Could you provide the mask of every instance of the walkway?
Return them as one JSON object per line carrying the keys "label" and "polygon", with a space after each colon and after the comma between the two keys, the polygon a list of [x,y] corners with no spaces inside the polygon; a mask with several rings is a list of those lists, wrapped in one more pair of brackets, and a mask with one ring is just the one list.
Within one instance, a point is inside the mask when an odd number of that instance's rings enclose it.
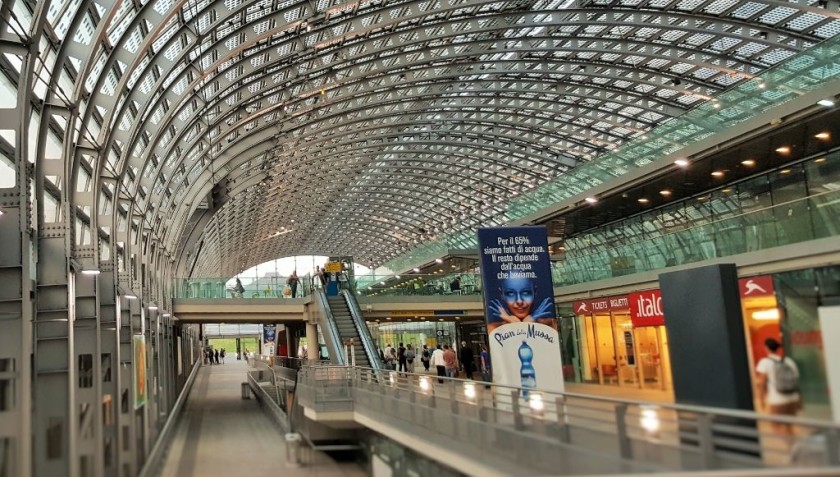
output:
{"label": "walkway", "polygon": [[301,467],[287,467],[285,460],[286,451],[282,432],[264,413],[255,399],[241,400],[241,383],[246,380],[247,364],[234,358],[227,358],[227,364],[201,367],[168,451],[161,475],[165,477],[268,475],[282,475],[286,477],[361,477],[366,474],[358,465],[351,463],[337,463],[323,453],[306,452],[304,458],[307,463]]}

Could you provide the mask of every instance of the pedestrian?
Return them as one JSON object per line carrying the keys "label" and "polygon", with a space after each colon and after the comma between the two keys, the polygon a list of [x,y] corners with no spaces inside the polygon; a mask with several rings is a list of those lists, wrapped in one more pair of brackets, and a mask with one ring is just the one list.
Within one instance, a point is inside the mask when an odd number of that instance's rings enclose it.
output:
{"label": "pedestrian", "polygon": [[[441,348],[441,346],[439,343],[431,356],[431,364],[436,367],[437,375],[440,377],[446,377],[446,363],[444,359],[444,352]],[[439,379],[438,382],[443,383],[443,379]]]}
{"label": "pedestrian", "polygon": [[235,285],[233,289],[233,297],[238,298],[242,298],[244,294],[245,290],[244,287],[239,278],[235,278]]}
{"label": "pedestrian", "polygon": [[[795,362],[789,357],[785,356],[781,349],[781,343],[773,338],[767,338],[764,343],[767,356],[761,359],[756,366],[756,382],[760,406],[773,415],[795,416],[801,408],[801,399],[799,391],[799,371]],[[782,435],[790,436],[794,434],[793,425],[786,423],[779,423],[773,422],[772,427],[775,432]]]}
{"label": "pedestrian", "polygon": [[444,351],[443,358],[445,365],[445,372],[447,377],[453,378],[457,377],[458,369],[457,356],[454,350],[448,345],[444,345]]}
{"label": "pedestrian", "polygon": [[214,355],[215,364],[219,364],[219,350],[215,350]]}
{"label": "pedestrian", "polygon": [[291,290],[291,298],[295,298],[298,285],[299,279],[295,270],[294,269],[291,275],[288,279],[287,282]]}
{"label": "pedestrian", "polygon": [[387,369],[391,370],[396,369],[395,361],[397,356],[393,347],[389,344],[387,344],[384,353],[384,362]]}
{"label": "pedestrian", "polygon": [[489,382],[492,380],[492,376],[491,359],[486,345],[482,343],[481,347],[480,358],[482,377],[483,380]]}
{"label": "pedestrian", "polygon": [[430,365],[431,353],[427,345],[424,345],[423,348],[421,355],[421,361],[423,365],[426,372],[429,372],[430,368]]}
{"label": "pedestrian", "polygon": [[401,341],[397,349],[398,371],[401,372],[406,372],[407,364],[406,349],[403,343]]}
{"label": "pedestrian", "polygon": [[223,348],[222,348],[220,353],[221,363],[224,364],[225,353],[225,349]]}
{"label": "pedestrian", "polygon": [[415,352],[412,345],[408,344],[406,352],[406,356],[407,366],[408,372],[414,372],[414,368],[413,364],[415,359]]}
{"label": "pedestrian", "polygon": [[471,379],[474,371],[474,357],[473,350],[467,346],[466,340],[461,342],[460,359],[461,363],[463,367],[466,379]]}

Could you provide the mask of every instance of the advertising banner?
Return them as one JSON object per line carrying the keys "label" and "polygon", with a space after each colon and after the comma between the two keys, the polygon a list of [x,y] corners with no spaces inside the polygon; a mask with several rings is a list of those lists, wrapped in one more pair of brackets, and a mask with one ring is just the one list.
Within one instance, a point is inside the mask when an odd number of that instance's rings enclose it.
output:
{"label": "advertising banner", "polygon": [[146,344],[144,335],[134,335],[132,340],[134,360],[134,405],[135,409],[142,407],[146,402],[147,398],[146,379]]}
{"label": "advertising banner", "polygon": [[478,228],[478,239],[484,288],[485,312],[491,356],[493,381],[498,384],[562,392],[564,388],[559,338],[554,301],[546,231],[545,227]]}
{"label": "advertising banner", "polygon": [[269,325],[263,325],[263,354],[269,356],[275,356],[276,332],[276,325],[271,324]]}

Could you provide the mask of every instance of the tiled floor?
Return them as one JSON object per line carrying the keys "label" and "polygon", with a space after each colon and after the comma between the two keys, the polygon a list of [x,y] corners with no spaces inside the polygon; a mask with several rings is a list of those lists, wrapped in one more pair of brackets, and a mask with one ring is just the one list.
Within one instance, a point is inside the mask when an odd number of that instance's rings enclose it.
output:
{"label": "tiled floor", "polygon": [[241,400],[241,383],[246,381],[247,364],[229,358],[227,364],[215,366],[204,366],[199,372],[168,451],[161,475],[177,477],[199,476],[204,477],[252,475],[281,475],[288,477],[360,477],[366,475],[361,468],[351,463],[338,463],[321,453],[305,452],[307,463],[299,467],[291,467],[286,464],[286,452],[283,433],[260,408],[256,400]]}

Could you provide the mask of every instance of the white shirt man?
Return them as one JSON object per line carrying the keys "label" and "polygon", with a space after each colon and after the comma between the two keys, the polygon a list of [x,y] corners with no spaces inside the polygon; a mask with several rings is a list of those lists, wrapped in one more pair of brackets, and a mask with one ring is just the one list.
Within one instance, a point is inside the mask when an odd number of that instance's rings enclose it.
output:
{"label": "white shirt man", "polygon": [[[781,352],[781,342],[769,337],[765,342],[765,349],[768,355],[759,361],[756,367],[756,381],[760,406],[765,408],[770,414],[795,416],[801,407],[801,397],[799,392],[779,392],[777,385],[777,367],[785,367],[791,371],[797,382],[800,376],[798,368],[794,361]],[[793,435],[793,427],[789,424],[775,423],[771,425],[777,433],[784,435]]]}
{"label": "white shirt man", "polygon": [[[446,370],[444,357],[444,353],[439,344],[431,355],[431,365],[435,367],[437,372],[437,376],[446,376]],[[441,382],[443,380],[438,380]]]}

